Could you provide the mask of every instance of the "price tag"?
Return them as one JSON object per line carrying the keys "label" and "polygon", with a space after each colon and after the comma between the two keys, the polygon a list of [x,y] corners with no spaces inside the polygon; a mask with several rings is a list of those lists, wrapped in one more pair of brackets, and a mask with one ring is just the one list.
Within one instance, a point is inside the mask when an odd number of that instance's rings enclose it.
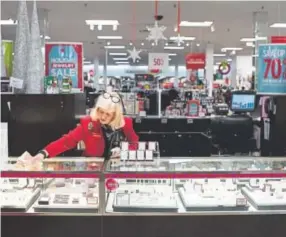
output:
{"label": "price tag", "polygon": [[236,201],[236,206],[246,206],[247,204],[247,200],[244,198],[237,198]]}
{"label": "price tag", "polygon": [[22,79],[11,77],[10,80],[10,85],[8,86],[18,89],[23,89],[23,84],[24,84]]}
{"label": "price tag", "polygon": [[169,64],[169,54],[165,53],[149,53],[149,57],[148,61],[149,67],[150,72],[152,70],[159,70],[164,71],[168,70]]}
{"label": "price tag", "polygon": [[258,74],[257,81],[257,94],[271,94],[276,95],[274,94],[281,95],[286,94],[286,44],[264,44],[259,46],[258,62],[258,66],[257,70]]}

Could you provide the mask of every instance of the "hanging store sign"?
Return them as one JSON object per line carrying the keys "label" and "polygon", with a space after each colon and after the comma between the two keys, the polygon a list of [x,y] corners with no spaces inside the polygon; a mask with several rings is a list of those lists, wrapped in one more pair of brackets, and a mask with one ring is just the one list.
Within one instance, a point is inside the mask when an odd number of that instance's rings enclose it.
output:
{"label": "hanging store sign", "polygon": [[49,42],[45,44],[45,72],[46,76],[52,76],[56,77],[61,85],[64,78],[70,78],[72,83],[72,88],[80,89],[82,92],[83,90],[83,44],[81,43],[55,42]]}
{"label": "hanging store sign", "polygon": [[286,95],[286,44],[265,44],[259,46],[258,62],[257,77],[257,94],[280,95]]}
{"label": "hanging store sign", "polygon": [[271,43],[274,44],[286,44],[286,36],[272,36],[271,39]]}
{"label": "hanging store sign", "polygon": [[169,64],[169,54],[167,53],[149,53],[148,62],[148,68],[150,72],[158,71],[163,72],[168,70]]}
{"label": "hanging store sign", "polygon": [[190,53],[186,55],[185,59],[186,63],[186,67],[187,69],[196,70],[201,69],[205,69],[205,53]]}

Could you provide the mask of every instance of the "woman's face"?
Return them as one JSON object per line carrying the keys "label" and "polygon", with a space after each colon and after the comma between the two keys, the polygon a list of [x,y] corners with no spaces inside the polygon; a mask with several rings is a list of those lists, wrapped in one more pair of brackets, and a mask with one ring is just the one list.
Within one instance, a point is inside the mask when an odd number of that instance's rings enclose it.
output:
{"label": "woman's face", "polygon": [[98,112],[97,110],[99,122],[104,125],[106,125],[110,124],[113,119],[115,115],[115,113],[113,112],[108,111],[101,108],[98,108]]}

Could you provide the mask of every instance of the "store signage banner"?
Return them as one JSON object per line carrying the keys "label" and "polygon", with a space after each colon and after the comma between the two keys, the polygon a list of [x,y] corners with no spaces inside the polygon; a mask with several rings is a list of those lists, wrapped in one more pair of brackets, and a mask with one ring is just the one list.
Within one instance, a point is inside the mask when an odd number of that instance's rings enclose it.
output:
{"label": "store signage banner", "polygon": [[188,53],[185,58],[186,64],[186,68],[189,69],[193,70],[204,69],[205,67],[205,60],[206,58],[205,53]]}
{"label": "store signage banner", "polygon": [[48,42],[45,46],[45,72],[46,76],[54,76],[58,78],[60,85],[63,78],[68,77],[72,80],[72,88],[77,88],[83,91],[83,43],[54,42]]}
{"label": "store signage banner", "polygon": [[4,65],[6,70],[5,72],[5,76],[7,77],[11,77],[12,73],[13,63],[13,41],[7,40],[2,40],[2,46],[1,44],[2,50],[2,51],[4,59]]}
{"label": "store signage banner", "polygon": [[161,72],[167,71],[169,66],[169,54],[167,53],[149,53],[148,63],[149,67],[149,71],[159,70]]}
{"label": "store signage banner", "polygon": [[274,43],[277,44],[277,43],[282,44],[286,44],[286,36],[272,36],[271,39],[271,43],[274,44]]}
{"label": "store signage banner", "polygon": [[257,79],[257,93],[259,94],[286,95],[286,44],[265,44],[259,46],[258,62]]}

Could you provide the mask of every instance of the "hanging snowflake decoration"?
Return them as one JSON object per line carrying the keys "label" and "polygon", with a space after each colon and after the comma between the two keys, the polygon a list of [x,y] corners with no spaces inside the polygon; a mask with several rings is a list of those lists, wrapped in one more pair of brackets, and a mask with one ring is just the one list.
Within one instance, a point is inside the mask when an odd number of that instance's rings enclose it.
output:
{"label": "hanging snowflake decoration", "polygon": [[142,50],[138,50],[138,52],[134,46],[133,49],[134,50],[127,50],[129,54],[128,59],[130,58],[134,61],[132,62],[135,63],[137,59],[141,59],[141,57],[139,55],[140,52],[142,52]]}
{"label": "hanging snowflake decoration", "polygon": [[175,42],[176,42],[178,46],[182,46],[180,45],[184,43],[184,41],[185,37],[181,36],[180,35],[179,33],[178,35],[174,41]]}
{"label": "hanging snowflake decoration", "polygon": [[163,34],[163,33],[166,29],[166,27],[164,26],[158,26],[158,22],[156,20],[154,26],[155,27],[148,27],[148,26],[146,27],[149,32],[150,32],[148,38],[147,36],[147,40],[154,40],[155,44],[158,45],[158,41],[161,39],[166,40],[166,38]]}

